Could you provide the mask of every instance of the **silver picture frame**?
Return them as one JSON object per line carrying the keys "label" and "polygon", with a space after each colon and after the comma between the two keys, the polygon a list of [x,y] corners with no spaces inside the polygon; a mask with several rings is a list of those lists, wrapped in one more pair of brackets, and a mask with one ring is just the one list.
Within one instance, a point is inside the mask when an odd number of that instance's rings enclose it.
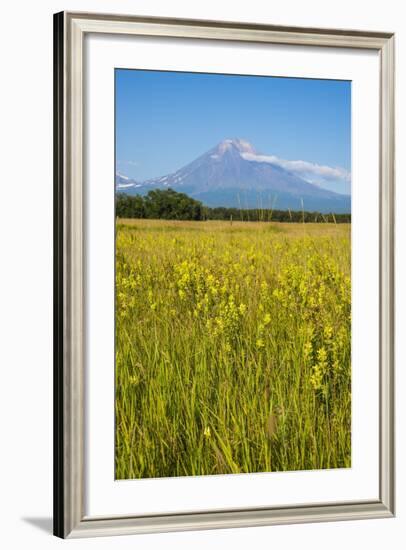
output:
{"label": "silver picture frame", "polygon": [[[394,391],[394,33],[288,27],[218,21],[208,21],[84,13],[62,12],[54,15],[54,535],[64,538],[256,526],[278,524],[380,518],[389,518],[395,514]],[[85,516],[84,425],[84,349],[85,341],[84,310],[84,230],[83,169],[84,148],[83,135],[83,85],[84,77],[83,44],[87,33],[190,38],[311,46],[375,50],[380,55],[380,228],[380,333],[379,351],[380,355],[379,496],[377,500],[242,509],[118,517],[93,518]]]}

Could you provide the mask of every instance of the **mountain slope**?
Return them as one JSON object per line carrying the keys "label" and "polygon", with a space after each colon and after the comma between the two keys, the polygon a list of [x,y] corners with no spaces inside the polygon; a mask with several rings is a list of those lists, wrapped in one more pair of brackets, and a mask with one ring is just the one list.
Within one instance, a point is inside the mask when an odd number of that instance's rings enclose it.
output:
{"label": "mountain slope", "polygon": [[311,183],[274,162],[262,159],[272,158],[258,155],[250,143],[240,139],[226,139],[203,155],[174,173],[140,183],[118,176],[121,179],[116,180],[117,190],[131,194],[144,194],[155,188],[169,188],[185,193],[209,206],[220,206],[250,208],[270,208],[300,210],[303,206],[305,210],[318,210],[324,212],[350,212],[350,197],[329,191]]}

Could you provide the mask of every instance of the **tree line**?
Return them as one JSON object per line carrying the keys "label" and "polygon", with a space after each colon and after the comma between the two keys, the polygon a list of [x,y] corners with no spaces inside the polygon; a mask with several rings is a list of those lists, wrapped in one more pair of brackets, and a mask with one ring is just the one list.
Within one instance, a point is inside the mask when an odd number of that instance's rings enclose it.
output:
{"label": "tree line", "polygon": [[243,209],[231,207],[209,207],[183,193],[177,192],[169,188],[164,190],[157,189],[149,191],[145,196],[138,195],[132,196],[122,193],[116,193],[116,217],[121,218],[132,218],[203,221],[207,220],[262,221],[294,222],[339,223],[351,223],[351,214],[324,214],[319,212],[267,209],[262,208],[252,209]]}

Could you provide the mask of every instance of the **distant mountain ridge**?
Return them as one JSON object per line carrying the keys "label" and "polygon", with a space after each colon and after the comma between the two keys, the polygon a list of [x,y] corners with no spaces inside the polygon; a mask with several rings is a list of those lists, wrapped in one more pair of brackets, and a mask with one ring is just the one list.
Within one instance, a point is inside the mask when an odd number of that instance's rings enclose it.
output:
{"label": "distant mountain ridge", "polygon": [[296,163],[302,163],[305,169],[311,170],[315,166],[322,172],[331,172],[333,178],[335,173],[342,178],[341,169],[331,169],[327,167],[319,167],[303,161],[282,161],[276,157],[258,154],[248,141],[238,138],[234,139],[226,139],[190,163],[173,173],[141,182],[138,182],[120,174],[116,175],[116,191],[133,195],[138,194],[145,195],[149,190],[170,188],[185,193],[211,207],[221,206],[243,208],[269,208],[299,210],[316,210],[322,212],[350,213],[351,209],[351,197],[328,190],[306,180],[295,173]]}

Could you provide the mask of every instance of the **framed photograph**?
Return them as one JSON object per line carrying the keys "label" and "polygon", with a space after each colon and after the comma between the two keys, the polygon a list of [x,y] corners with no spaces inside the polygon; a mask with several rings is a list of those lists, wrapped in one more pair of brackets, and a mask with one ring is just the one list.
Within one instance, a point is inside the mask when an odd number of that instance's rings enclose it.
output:
{"label": "framed photograph", "polygon": [[54,534],[62,538],[354,519],[393,517],[394,506],[394,34],[253,24],[64,12],[54,16],[54,244]]}

